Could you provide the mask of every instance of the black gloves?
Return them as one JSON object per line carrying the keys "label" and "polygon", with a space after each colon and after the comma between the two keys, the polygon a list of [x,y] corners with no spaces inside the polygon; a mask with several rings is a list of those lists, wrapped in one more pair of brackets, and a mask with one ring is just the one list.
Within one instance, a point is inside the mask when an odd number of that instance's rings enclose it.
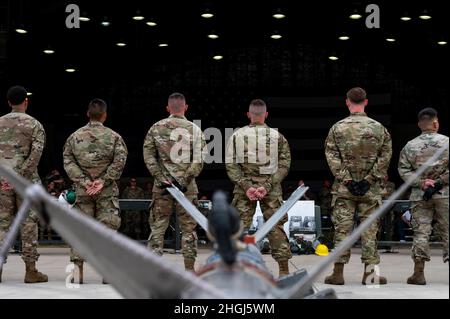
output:
{"label": "black gloves", "polygon": [[440,191],[443,187],[443,186],[442,182],[438,181],[435,185],[434,187],[430,187],[428,188],[424,191],[423,200],[428,201],[432,198],[433,195]]}
{"label": "black gloves", "polygon": [[346,186],[352,195],[357,196],[363,196],[368,192],[370,188],[370,184],[367,180],[363,180],[359,182],[356,182],[352,180],[352,181],[346,184]]}

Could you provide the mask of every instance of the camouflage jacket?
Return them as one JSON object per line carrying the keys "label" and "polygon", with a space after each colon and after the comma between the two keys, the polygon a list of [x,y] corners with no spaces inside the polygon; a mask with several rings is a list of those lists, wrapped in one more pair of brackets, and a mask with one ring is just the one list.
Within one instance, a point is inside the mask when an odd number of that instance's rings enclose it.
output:
{"label": "camouflage jacket", "polygon": [[347,181],[360,181],[365,179],[372,185],[365,197],[370,198],[376,197],[381,201],[380,188],[380,184],[386,176],[392,154],[392,144],[391,137],[386,128],[378,122],[370,118],[364,113],[352,113],[350,116],[336,123],[330,130],[325,143],[325,153],[329,167],[335,177],[335,181],[333,187],[333,194],[352,199],[353,197],[344,184]]}
{"label": "camouflage jacket", "polygon": [[206,150],[206,143],[203,135],[199,127],[182,116],[172,115],[156,123],[149,129],[144,142],[143,150],[144,160],[148,169],[155,180],[153,191],[155,193],[161,193],[161,187],[164,181],[175,181],[188,188],[187,194],[197,194],[198,190],[195,179],[201,172],[203,168],[204,151]]}
{"label": "camouflage jacket", "polygon": [[40,183],[40,180],[37,169],[44,147],[46,137],[44,129],[40,122],[27,114],[14,111],[6,115],[0,117],[0,164],[11,168],[16,172],[27,179],[35,183]]}
{"label": "camouflage jacket", "polygon": [[[96,121],[91,121],[85,126],[79,129],[68,138],[65,144],[63,153],[64,161],[64,167],[69,177],[76,185],[77,195],[85,195],[85,189],[88,182],[98,179],[104,180],[105,188],[101,194],[118,196],[118,189],[116,181],[120,178],[125,165],[128,153],[127,148],[121,136],[101,123]],[[106,192],[111,192],[111,194],[106,194]]]}
{"label": "camouflage jacket", "polygon": [[276,196],[282,195],[281,183],[288,174],[291,162],[291,155],[289,145],[285,137],[276,130],[269,127],[265,124],[251,124],[238,130],[233,134],[228,142],[226,152],[226,167],[229,178],[235,185],[234,193],[244,193],[251,187],[265,187],[269,194]]}
{"label": "camouflage jacket", "polygon": [[124,199],[144,199],[145,197],[143,189],[139,187],[135,187],[134,189],[128,186],[125,189],[123,192],[122,197]]}
{"label": "camouflage jacket", "polygon": [[[399,173],[403,180],[407,180],[414,174],[416,170],[432,157],[437,150],[449,143],[449,137],[440,134],[429,132],[425,132],[416,138],[408,142],[401,152],[398,167]],[[433,198],[449,198],[449,151],[447,149],[437,162],[432,164],[421,177],[416,179],[412,185],[410,200],[415,201],[421,201],[424,193],[420,186],[425,179],[439,180],[443,183],[444,187],[441,191],[433,196]]]}

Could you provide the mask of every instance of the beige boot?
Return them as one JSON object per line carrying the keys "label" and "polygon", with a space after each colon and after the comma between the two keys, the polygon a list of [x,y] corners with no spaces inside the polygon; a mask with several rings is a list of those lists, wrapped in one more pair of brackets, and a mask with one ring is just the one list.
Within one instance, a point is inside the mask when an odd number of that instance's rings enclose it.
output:
{"label": "beige boot", "polygon": [[[85,283],[84,282],[84,261],[82,260],[78,260],[73,263],[77,266],[78,269],[79,279],[78,283],[81,284]],[[72,277],[71,282],[72,283],[76,282],[75,281],[75,277]]]}
{"label": "beige boot", "polygon": [[[364,272],[362,280],[362,284],[364,285],[368,284],[366,282],[368,278],[375,270],[374,268],[370,271],[367,270],[367,267],[374,267],[375,265],[364,264]],[[371,279],[371,284],[376,284],[383,285],[387,284],[387,280],[386,277],[375,275],[377,274],[374,274]]]}
{"label": "beige boot", "polygon": [[325,278],[325,284],[338,285],[343,285],[345,284],[343,272],[344,268],[344,263],[335,263],[334,266],[333,273]]}
{"label": "beige boot", "polygon": [[24,280],[25,283],[33,283],[48,282],[48,276],[40,272],[36,269],[35,262],[25,262],[26,266],[26,272]]}
{"label": "beige boot", "polygon": [[289,265],[288,260],[278,260],[279,270],[279,277],[280,277],[284,276],[289,275]]}
{"label": "beige boot", "polygon": [[425,262],[422,260],[415,260],[414,271],[413,275],[407,279],[407,284],[420,285],[426,285],[426,281],[424,275],[424,268]]}
{"label": "beige boot", "polygon": [[194,273],[195,269],[194,267],[195,261],[195,259],[189,258],[185,258],[184,261],[185,270],[188,271],[193,271]]}

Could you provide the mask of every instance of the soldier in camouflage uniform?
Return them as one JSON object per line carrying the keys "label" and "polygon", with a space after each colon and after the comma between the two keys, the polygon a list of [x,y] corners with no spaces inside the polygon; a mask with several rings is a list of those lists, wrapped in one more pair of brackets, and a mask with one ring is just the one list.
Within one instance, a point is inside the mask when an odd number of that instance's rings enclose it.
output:
{"label": "soldier in camouflage uniform", "polygon": [[[22,87],[17,86],[9,89],[7,96],[8,102],[12,109],[11,113],[0,117],[0,165],[11,168],[17,173],[28,180],[37,184],[41,183],[37,169],[43,150],[46,138],[44,129],[40,122],[26,114],[28,104],[27,91]],[[48,276],[36,270],[36,263],[39,257],[37,250],[38,238],[38,217],[36,213],[31,210],[30,214],[23,222],[20,229],[22,241],[22,257],[26,266],[25,283],[48,282]],[[0,176],[0,245],[2,244],[13,219],[22,202],[22,200],[7,181]],[[2,268],[0,265],[0,281],[1,283]]]}
{"label": "soldier in camouflage uniform", "polygon": [[[89,118],[89,123],[72,134],[66,141],[63,154],[65,171],[74,184],[77,197],[75,208],[99,221],[111,229],[116,230],[120,227],[119,204],[118,196],[119,192],[117,184],[125,165],[128,152],[125,143],[120,135],[103,125],[107,115],[107,105],[103,100],[95,99],[89,105],[87,114]],[[83,257],[72,249],[71,251],[70,260],[78,266],[80,273],[80,283],[83,283]]]}
{"label": "soldier in camouflage uniform", "polygon": [[[144,216],[142,211],[129,211],[125,211],[122,217],[122,224],[124,224],[124,228],[123,232],[129,237],[137,239],[141,239],[142,225],[148,221],[144,220]],[[122,199],[141,199],[139,200],[145,199],[144,190],[138,186],[135,178],[130,178],[130,185],[126,187],[122,194]]]}
{"label": "soldier in camouflage uniform", "polygon": [[[336,123],[329,132],[325,146],[325,154],[330,168],[335,178],[332,192],[333,196],[332,203],[333,211],[332,216],[335,229],[335,241],[336,247],[341,242],[352,232],[354,225],[354,215],[356,210],[362,222],[381,205],[381,192],[380,185],[386,176],[392,153],[392,144],[390,134],[381,124],[367,116],[364,111],[368,102],[365,91],[360,88],[353,88],[347,94],[346,104],[351,113],[349,117]],[[374,270],[372,265],[377,265],[380,261],[378,253],[376,236],[378,231],[379,221],[377,221],[361,235],[362,249],[362,261],[365,265],[362,283],[366,285],[366,280]],[[343,267],[350,259],[350,249],[335,262],[333,274],[325,279],[326,284],[344,284]],[[372,277],[372,283],[377,279],[379,284],[386,284],[386,278],[377,275]]]}
{"label": "soldier in camouflage uniform", "polygon": [[[430,254],[429,239],[433,228],[436,236],[443,242],[443,261],[448,263],[449,253],[449,247],[448,243],[449,237],[449,155],[448,147],[445,153],[426,170],[422,176],[414,181],[410,197],[412,214],[411,222],[414,233],[414,239],[412,251],[412,258],[415,264],[413,275],[407,279],[407,284],[425,285],[424,269],[425,261],[430,261]],[[428,108],[419,113],[419,124],[422,134],[416,138],[408,142],[401,152],[398,167],[399,174],[406,181],[441,148],[448,145],[449,141],[448,137],[437,133],[439,129],[439,124],[436,110]],[[436,222],[432,228],[432,221]]]}
{"label": "soldier in camouflage uniform", "polygon": [[179,186],[184,192],[186,197],[197,206],[198,189],[195,179],[203,169],[203,152],[206,144],[200,128],[188,120],[184,116],[188,106],[183,95],[179,93],[175,93],[169,96],[167,110],[171,116],[154,124],[149,130],[144,142],[143,152],[146,165],[154,179],[153,198],[149,221],[151,232],[148,242],[148,248],[159,255],[163,254],[164,235],[169,224],[170,217],[175,209],[177,214],[182,234],[182,251],[186,270],[193,271],[197,252],[197,245],[196,222],[164,189],[172,183]]}
{"label": "soldier in camouflage uniform", "polygon": [[[245,229],[248,230],[251,226],[257,202],[259,200],[264,219],[268,220],[282,204],[282,195],[281,182],[288,175],[291,159],[290,150],[287,140],[277,131],[268,127],[264,122],[268,115],[265,102],[261,100],[253,100],[250,105],[247,115],[252,123],[235,132],[228,142],[226,158],[226,167],[229,178],[235,185],[232,205],[238,210]],[[288,260],[292,257],[287,237],[282,226],[289,220],[285,215],[268,235],[272,257],[279,263],[279,275],[281,276],[289,274]]]}

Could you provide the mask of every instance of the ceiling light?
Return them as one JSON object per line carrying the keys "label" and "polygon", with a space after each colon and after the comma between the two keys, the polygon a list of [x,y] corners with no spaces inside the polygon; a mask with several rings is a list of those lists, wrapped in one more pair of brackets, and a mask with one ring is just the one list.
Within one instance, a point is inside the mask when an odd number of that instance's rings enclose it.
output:
{"label": "ceiling light", "polygon": [[213,15],[209,10],[204,10],[206,11],[202,13],[201,16],[202,17],[208,19],[214,17],[214,13]]}
{"label": "ceiling light", "polygon": [[350,37],[346,35],[343,35],[341,36],[337,39],[344,41],[351,39],[350,38]]}
{"label": "ceiling light", "polygon": [[123,42],[119,42],[115,44],[119,47],[125,47],[126,45],[127,44]]}
{"label": "ceiling light", "polygon": [[418,17],[423,20],[428,20],[432,18],[428,11],[426,10],[424,10],[422,14]]}
{"label": "ceiling light", "polygon": [[213,39],[217,39],[220,37],[218,35],[214,34],[210,34],[209,33],[208,38]]}
{"label": "ceiling light", "polygon": [[286,17],[284,14],[280,13],[275,13],[274,15],[273,13],[273,18],[278,19],[282,19]]}
{"label": "ceiling light", "polygon": [[412,18],[408,16],[402,16],[400,19],[403,21],[410,21]]}
{"label": "ceiling light", "polygon": [[141,15],[140,11],[137,11],[135,15],[134,15],[132,19],[136,21],[141,21],[145,19],[144,15],[143,17],[142,14]]}
{"label": "ceiling light", "polygon": [[79,20],[83,22],[87,22],[90,21],[90,18],[86,17],[88,16],[82,15],[84,16],[80,16],[79,19]]}
{"label": "ceiling light", "polygon": [[27,92],[27,96],[32,96],[34,94],[31,92]]}
{"label": "ceiling light", "polygon": [[386,41],[389,42],[394,42],[397,41],[393,38],[386,38]]}
{"label": "ceiling light", "polygon": [[438,41],[437,44],[440,45],[446,45],[447,43],[447,41]]}
{"label": "ceiling light", "polygon": [[328,59],[334,61],[338,60],[339,58],[335,56],[329,56]]}
{"label": "ceiling light", "polygon": [[76,69],[72,68],[67,68],[64,70],[68,73],[72,73],[76,72]]}
{"label": "ceiling light", "polygon": [[278,34],[272,34],[270,37],[275,40],[281,39],[282,37],[282,35]]}
{"label": "ceiling light", "polygon": [[24,34],[28,33],[28,31],[22,28],[17,28],[15,31],[20,34]]}
{"label": "ceiling light", "polygon": [[162,47],[168,47],[168,44],[166,43],[161,43],[157,46]]}
{"label": "ceiling light", "polygon": [[222,60],[223,58],[223,56],[221,55],[217,55],[213,56],[213,59],[216,60]]}
{"label": "ceiling light", "polygon": [[105,20],[106,21],[103,21],[102,20],[101,25],[106,27],[110,25],[110,22]]}
{"label": "ceiling light", "polygon": [[157,26],[157,23],[153,21],[149,21],[145,23],[147,24],[147,25],[152,27]]}
{"label": "ceiling light", "polygon": [[357,12],[359,11],[355,9],[351,15],[350,14],[349,18],[355,20],[362,18],[362,15]]}
{"label": "ceiling light", "polygon": [[49,55],[56,53],[55,52],[55,51],[51,49],[46,49],[42,52]]}

